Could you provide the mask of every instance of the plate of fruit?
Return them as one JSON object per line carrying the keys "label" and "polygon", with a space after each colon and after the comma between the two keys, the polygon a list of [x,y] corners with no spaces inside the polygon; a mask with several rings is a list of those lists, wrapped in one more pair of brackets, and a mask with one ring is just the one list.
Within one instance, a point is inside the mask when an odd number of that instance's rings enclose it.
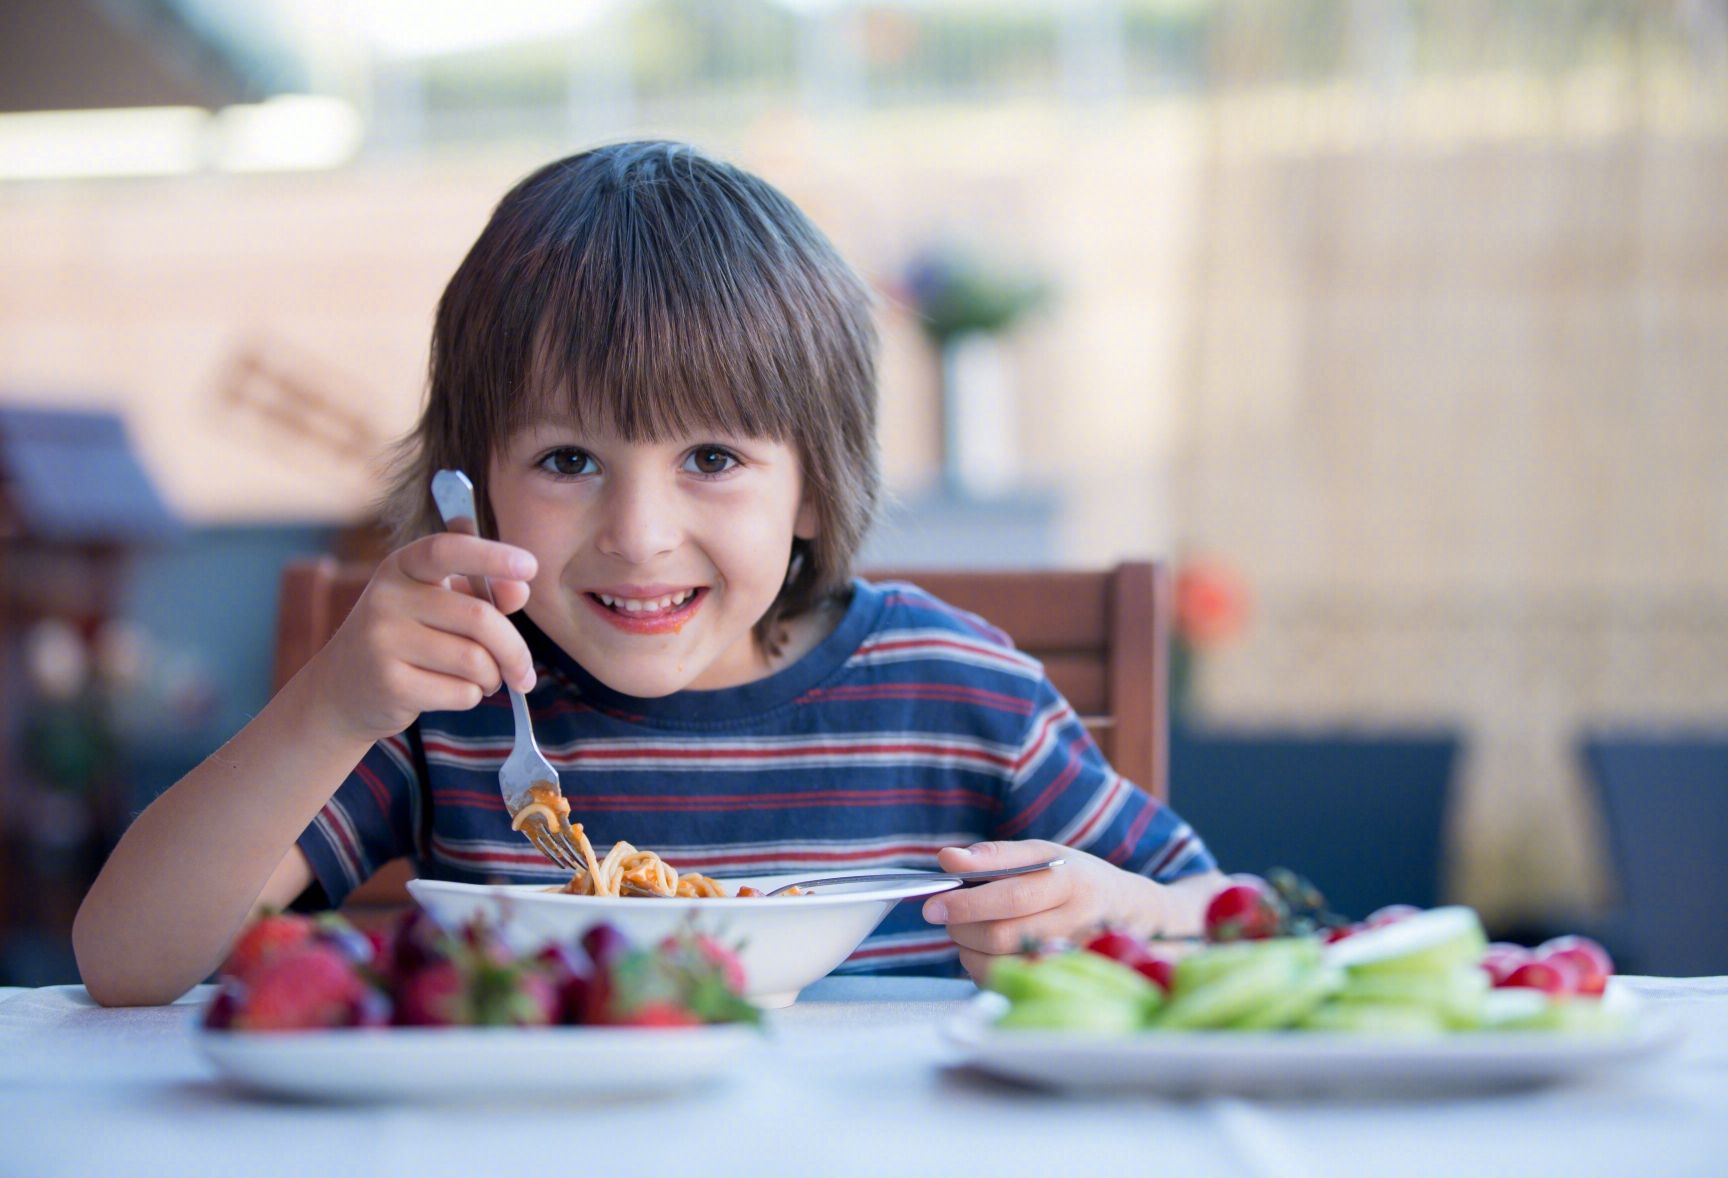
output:
{"label": "plate of fruit", "polygon": [[1463,906],[1383,909],[1362,922],[1345,922],[1326,912],[1312,886],[1285,871],[1272,879],[1240,875],[1211,902],[1203,940],[1148,940],[1108,927],[1080,945],[1056,944],[998,960],[986,980],[986,990],[945,1029],[970,1066],[998,1076],[1054,1089],[1151,1091],[1172,1095],[1383,1095],[1526,1086],[1580,1076],[1649,1059],[1677,1042],[1677,1027],[1641,1007],[1632,992],[1611,984],[1612,962],[1601,946],[1584,937],[1561,937],[1532,949],[1488,942],[1477,913]]}
{"label": "plate of fruit", "polygon": [[592,927],[579,941],[522,954],[511,951],[495,926],[478,921],[450,929],[416,909],[386,929],[362,933],[338,916],[265,915],[245,929],[225,961],[215,994],[198,1014],[197,1047],[222,1076],[246,1091],[276,1097],[340,1102],[454,1098],[515,1104],[532,1100],[642,1098],[715,1083],[759,1043],[759,1012],[740,996],[741,974],[734,951],[700,934],[674,935],[650,945],[631,945],[611,926]]}

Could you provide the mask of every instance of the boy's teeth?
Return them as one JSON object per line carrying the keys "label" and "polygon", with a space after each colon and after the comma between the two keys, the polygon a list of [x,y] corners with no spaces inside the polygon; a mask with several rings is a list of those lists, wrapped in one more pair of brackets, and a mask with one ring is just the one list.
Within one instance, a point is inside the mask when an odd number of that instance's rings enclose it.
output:
{"label": "boy's teeth", "polygon": [[657,612],[680,605],[689,599],[695,593],[693,589],[655,599],[637,599],[619,598],[604,594],[595,594],[608,607],[629,612]]}

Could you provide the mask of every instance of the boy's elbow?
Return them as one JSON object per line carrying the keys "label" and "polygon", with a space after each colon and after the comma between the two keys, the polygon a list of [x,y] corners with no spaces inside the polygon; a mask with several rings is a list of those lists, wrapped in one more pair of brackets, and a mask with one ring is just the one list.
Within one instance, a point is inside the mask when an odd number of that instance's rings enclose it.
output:
{"label": "boy's elbow", "polygon": [[185,988],[176,991],[137,976],[128,969],[112,938],[102,934],[97,917],[91,914],[88,896],[75,917],[72,930],[72,947],[81,982],[93,1001],[105,1007],[160,1005],[172,1002],[185,992]]}

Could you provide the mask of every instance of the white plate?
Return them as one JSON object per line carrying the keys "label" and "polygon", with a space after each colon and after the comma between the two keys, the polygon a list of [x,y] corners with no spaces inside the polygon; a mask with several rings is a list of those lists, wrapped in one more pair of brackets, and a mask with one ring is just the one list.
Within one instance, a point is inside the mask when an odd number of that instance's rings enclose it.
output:
{"label": "white plate", "polygon": [[992,1025],[1008,1007],[1001,995],[982,993],[944,1027],[947,1038],[962,1049],[966,1062],[987,1073],[1043,1087],[1077,1091],[1121,1090],[1187,1096],[1220,1094],[1290,1096],[1338,1094],[1399,1095],[1521,1087],[1590,1074],[1645,1060],[1678,1042],[1678,1026],[1642,1010],[1629,1011],[1629,1029],[1622,1034],[1564,1035],[1540,1032],[1458,1033],[1438,1037],[1401,1039],[1323,1032],[1146,1032],[1129,1036],[997,1029]]}
{"label": "white plate", "polygon": [[[344,1103],[405,1100],[528,1101],[660,1096],[670,1090],[715,1082],[761,1043],[758,1029],[740,1024],[678,1029],[593,1027],[503,1028],[393,1028],[270,1033],[196,1030],[194,1036],[200,1052],[226,1077],[247,1090],[273,1096]],[[596,1076],[606,1077],[597,1090]]]}
{"label": "white plate", "polygon": [[[550,892],[545,885],[480,885],[428,880],[411,880],[407,887],[417,902],[449,926],[460,925],[478,914],[501,926],[514,949],[527,953],[549,941],[572,942],[595,923],[610,922],[634,944],[649,945],[678,930],[696,928],[738,948],[745,975],[744,995],[760,1007],[791,1005],[802,988],[822,977],[847,958],[900,901],[931,895],[958,886],[957,882],[908,871],[905,882],[829,887],[801,896],[699,899],[650,897],[603,898]],[[746,883],[764,892],[819,873],[796,874],[722,879],[730,889]]]}

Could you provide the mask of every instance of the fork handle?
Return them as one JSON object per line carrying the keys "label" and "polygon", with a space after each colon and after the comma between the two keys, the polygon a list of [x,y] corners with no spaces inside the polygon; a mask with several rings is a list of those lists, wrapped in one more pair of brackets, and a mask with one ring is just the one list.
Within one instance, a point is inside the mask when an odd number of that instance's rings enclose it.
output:
{"label": "fork handle", "polygon": [[797,881],[767,892],[768,897],[779,895],[794,887],[803,888],[842,883],[925,881],[958,881],[963,885],[996,880],[1050,869],[1066,863],[1062,857],[1050,860],[1009,868],[967,872],[939,872],[856,874]]}
{"label": "fork handle", "polygon": [[[435,473],[432,482],[432,495],[447,531],[479,536],[477,512],[472,482],[463,471],[452,469],[443,469]],[[469,576],[468,580],[475,593],[490,604],[495,604],[489,581],[485,576]]]}

